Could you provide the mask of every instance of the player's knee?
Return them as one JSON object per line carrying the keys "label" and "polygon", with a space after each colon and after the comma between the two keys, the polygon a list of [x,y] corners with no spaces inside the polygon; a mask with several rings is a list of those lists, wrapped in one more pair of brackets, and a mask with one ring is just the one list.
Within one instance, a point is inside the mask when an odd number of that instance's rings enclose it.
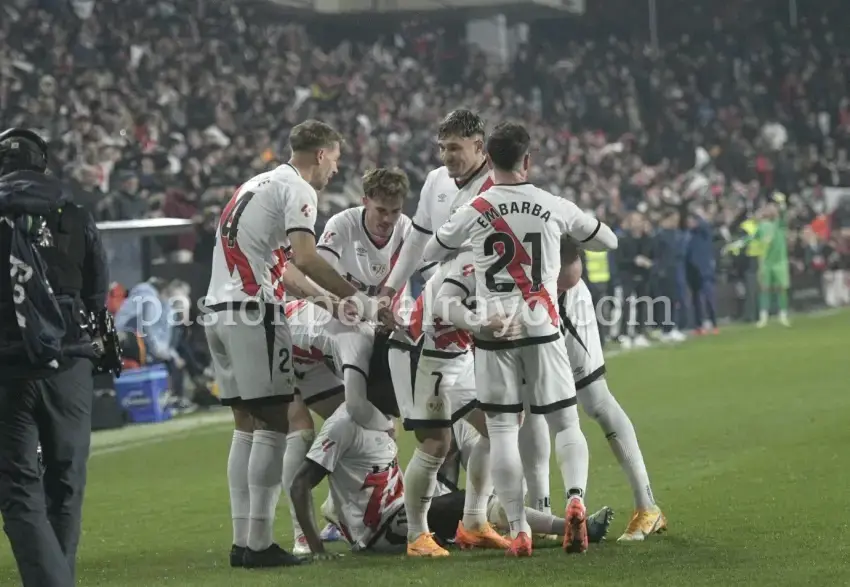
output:
{"label": "player's knee", "polygon": [[249,408],[253,421],[254,431],[262,430],[271,431],[285,434],[289,431],[288,410],[288,404],[276,404],[272,405],[253,407]]}
{"label": "player's knee", "polygon": [[415,430],[415,435],[422,451],[432,456],[444,459],[447,455],[451,446],[451,430],[448,428],[423,428]]}
{"label": "player's knee", "polygon": [[579,404],[584,412],[591,418],[598,421],[607,412],[611,405],[615,401],[604,379],[600,379],[591,383],[586,387],[579,391],[577,395]]}
{"label": "player's knee", "polygon": [[234,406],[232,410],[234,421],[234,426],[236,430],[248,433],[253,433],[254,429],[254,422],[250,412]]}
{"label": "player's knee", "polygon": [[544,416],[552,435],[556,435],[560,432],[574,427],[579,429],[579,418],[577,406],[573,405],[565,408],[548,413]]}
{"label": "player's knee", "polygon": [[474,409],[465,416],[466,421],[483,437],[488,438],[486,419],[484,413],[479,409]]}
{"label": "player's knee", "polygon": [[291,431],[310,430],[314,430],[314,423],[309,409],[303,401],[300,396],[296,396],[293,402],[289,404],[287,411],[288,429]]}
{"label": "player's knee", "polygon": [[502,434],[519,434],[521,418],[521,414],[486,412],[486,421],[488,432],[490,438]]}

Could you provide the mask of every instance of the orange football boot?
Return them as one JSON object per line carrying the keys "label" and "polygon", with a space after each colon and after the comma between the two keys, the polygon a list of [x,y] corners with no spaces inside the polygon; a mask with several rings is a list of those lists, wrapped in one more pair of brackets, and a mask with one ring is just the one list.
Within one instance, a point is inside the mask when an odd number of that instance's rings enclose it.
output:
{"label": "orange football boot", "polygon": [[485,549],[506,549],[510,548],[511,542],[508,538],[501,536],[493,527],[490,523],[486,523],[480,528],[476,530],[467,530],[461,521],[459,522],[455,538],[455,544],[462,549],[482,548]]}

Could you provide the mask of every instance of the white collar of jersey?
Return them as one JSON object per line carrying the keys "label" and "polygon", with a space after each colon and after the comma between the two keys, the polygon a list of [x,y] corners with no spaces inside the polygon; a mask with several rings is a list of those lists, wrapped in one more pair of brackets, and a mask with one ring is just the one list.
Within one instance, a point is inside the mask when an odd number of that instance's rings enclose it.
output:
{"label": "white collar of jersey", "polygon": [[290,168],[300,177],[302,177],[301,173],[299,172],[297,168],[290,163],[288,162],[287,162],[282,165]]}
{"label": "white collar of jersey", "polygon": [[485,171],[489,173],[486,160],[466,179],[459,181],[455,179],[455,183],[458,189],[461,189],[467,185],[482,174],[482,171]]}

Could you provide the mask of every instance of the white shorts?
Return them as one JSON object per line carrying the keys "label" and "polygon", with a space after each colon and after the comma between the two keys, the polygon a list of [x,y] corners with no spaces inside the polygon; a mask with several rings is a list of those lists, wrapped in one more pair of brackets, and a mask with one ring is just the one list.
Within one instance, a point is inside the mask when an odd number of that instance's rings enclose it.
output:
{"label": "white shorts", "polygon": [[544,414],[575,405],[577,401],[574,382],[566,347],[562,338],[559,334],[554,340],[510,348],[484,349],[480,343],[475,348],[475,372],[478,391],[479,408],[487,412],[506,413],[521,413],[526,403],[531,414]]}
{"label": "white shorts", "polygon": [[295,377],[295,385],[296,391],[307,406],[340,394],[344,392],[344,382],[327,363],[298,364],[298,358],[296,352]]}
{"label": "white shorts", "polygon": [[222,310],[207,318],[205,333],[209,346],[221,403],[227,406],[246,401],[262,403],[291,402],[295,391],[290,329],[281,309],[268,303],[264,312],[258,309]]}
{"label": "white shorts", "polygon": [[566,292],[566,312],[561,314],[562,324],[562,329],[577,391],[581,390],[604,375],[606,370],[596,315],[590,291],[583,280]]}
{"label": "white shorts", "polygon": [[405,430],[436,428],[448,428],[477,406],[477,399],[472,354],[467,352],[460,355],[433,356],[431,352],[424,350],[414,366],[415,352],[395,346],[390,347],[388,357],[394,390]]}

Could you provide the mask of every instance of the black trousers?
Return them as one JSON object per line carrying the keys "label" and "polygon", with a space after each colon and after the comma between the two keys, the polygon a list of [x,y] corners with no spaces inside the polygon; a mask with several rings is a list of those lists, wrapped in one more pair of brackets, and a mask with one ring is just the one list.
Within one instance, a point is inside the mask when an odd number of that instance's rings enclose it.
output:
{"label": "black trousers", "polygon": [[[86,359],[76,359],[70,368],[48,378],[36,380],[0,380],[0,511],[24,587],[73,587],[75,583],[75,563],[80,534],[82,509],[90,444],[93,388],[92,363]],[[37,459],[37,446],[41,442],[45,470],[42,477]]]}
{"label": "black trousers", "polygon": [[647,280],[626,275],[622,277],[623,297],[623,310],[620,334],[630,336],[629,328],[630,320],[634,328],[634,336],[643,335],[646,329],[650,302],[649,297],[649,284]]}

